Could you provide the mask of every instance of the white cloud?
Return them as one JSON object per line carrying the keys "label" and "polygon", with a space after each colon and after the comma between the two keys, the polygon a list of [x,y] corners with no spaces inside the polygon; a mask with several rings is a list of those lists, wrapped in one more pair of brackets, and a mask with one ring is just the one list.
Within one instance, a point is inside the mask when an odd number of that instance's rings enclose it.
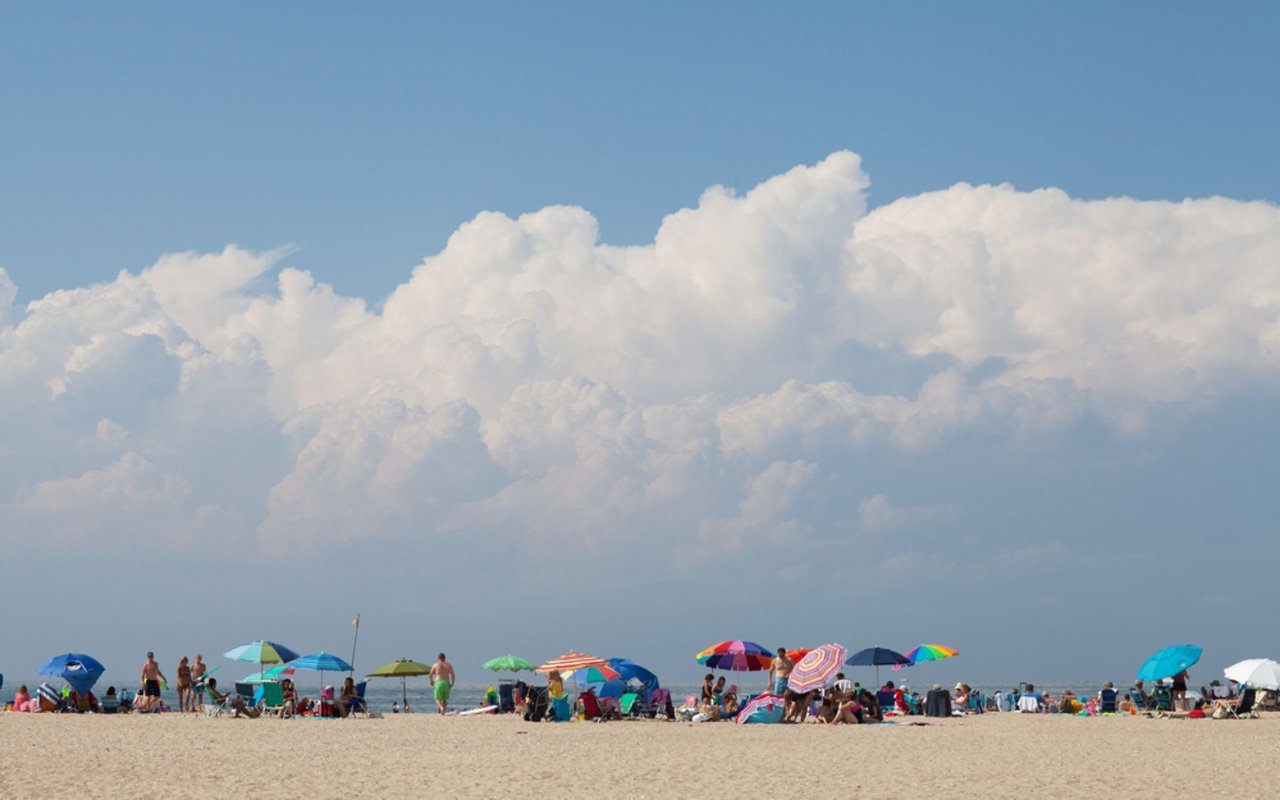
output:
{"label": "white cloud", "polygon": [[[0,521],[0,541],[26,535],[44,519],[88,542],[110,541],[127,521],[133,536],[170,537],[147,514],[191,533],[214,519],[255,534],[267,553],[379,536],[463,537],[600,546],[642,538],[694,553],[811,542],[833,529],[886,530],[915,514],[875,494],[860,455],[875,447],[919,454],[963,432],[1034,437],[1095,413],[1132,436],[1172,404],[1203,407],[1239,388],[1274,383],[1280,360],[1280,208],[1213,197],[1179,203],[1073,199],[1058,191],[962,185],[865,210],[866,177],[855,154],[838,153],[739,194],[719,186],[664,220],[650,245],[618,247],[599,244],[596,222],[583,208],[550,207],[514,218],[486,212],[463,225],[376,309],[285,263],[286,251],[171,254],[110,282],[52,293],[15,310],[13,285],[0,270],[0,499],[15,515]],[[96,520],[79,498],[98,498],[113,510]]]}

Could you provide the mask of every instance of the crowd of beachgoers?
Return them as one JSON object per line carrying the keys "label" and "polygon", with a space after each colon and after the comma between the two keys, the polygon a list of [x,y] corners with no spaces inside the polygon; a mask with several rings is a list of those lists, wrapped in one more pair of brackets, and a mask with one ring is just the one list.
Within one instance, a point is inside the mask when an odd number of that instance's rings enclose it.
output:
{"label": "crowd of beachgoers", "polygon": [[[1198,691],[1189,690],[1187,670],[1149,684],[1140,679],[1121,691],[1111,681],[1082,693],[1065,688],[1056,695],[1026,683],[1009,690],[983,692],[961,681],[949,690],[936,683],[923,693],[891,680],[868,687],[838,671],[805,669],[815,659],[797,660],[795,652],[779,648],[777,653],[748,663],[751,671],[767,669],[765,691],[746,695],[726,677],[707,673],[698,691],[679,700],[649,671],[625,659],[604,660],[572,652],[539,667],[509,655],[485,664],[486,669],[511,669],[514,678],[492,683],[477,706],[463,710],[448,707],[456,675],[443,652],[430,666],[402,659],[379,670],[388,677],[426,676],[439,714],[517,714],[529,721],[660,719],[699,723],[726,720],[775,723],[864,724],[914,716],[941,717],[1008,712],[1082,715],[1237,716],[1276,706],[1276,693],[1216,679]],[[59,689],[44,681],[34,693],[21,684],[4,710],[28,713],[202,713],[240,717],[324,717],[379,716],[364,696],[366,685],[348,674],[339,687],[326,685],[313,698],[300,692],[292,679],[290,661],[233,685],[222,689],[201,655],[180,658],[175,671],[177,708],[169,707],[161,696],[169,681],[150,651],[140,670],[138,687],[119,691],[112,685],[99,698],[85,669],[87,658],[62,664],[67,685]],[[524,668],[543,673],[546,683],[521,681],[514,675]],[[403,702],[392,702],[388,710],[393,713],[409,712],[406,694]]]}

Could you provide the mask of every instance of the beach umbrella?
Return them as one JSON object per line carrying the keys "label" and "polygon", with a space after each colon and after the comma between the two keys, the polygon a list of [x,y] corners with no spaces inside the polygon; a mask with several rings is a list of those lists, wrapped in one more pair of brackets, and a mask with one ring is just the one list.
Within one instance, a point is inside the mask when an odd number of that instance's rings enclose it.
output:
{"label": "beach umbrella", "polygon": [[795,665],[788,679],[788,686],[793,692],[804,693],[821,687],[833,679],[841,667],[847,652],[845,648],[838,644],[829,643],[813,649]]}
{"label": "beach umbrella", "polygon": [[323,651],[305,655],[291,661],[288,666],[297,669],[317,670],[320,674],[321,683],[323,686],[324,680],[323,673],[329,671],[353,671],[353,666],[336,655]]}
{"label": "beach umbrella", "polygon": [[626,682],[635,682],[640,684],[644,698],[648,701],[648,695],[654,690],[660,687],[660,682],[658,676],[650,670],[628,659],[620,658],[611,658],[608,665],[619,673],[619,678]]}
{"label": "beach umbrella", "polygon": [[94,658],[84,654],[68,653],[50,658],[38,670],[39,675],[64,679],[79,695],[88,692],[105,670],[104,666]]}
{"label": "beach umbrella", "polygon": [[402,698],[407,712],[407,677],[428,675],[431,670],[431,666],[407,659],[401,659],[383,665],[368,673],[366,677],[400,677],[402,681]]}
{"label": "beach umbrella", "polygon": [[738,725],[762,723],[768,724],[781,722],[785,709],[785,702],[783,698],[772,694],[762,694],[749,701],[740,711],[736,719]]}
{"label": "beach umbrella", "polygon": [[514,673],[524,670],[532,671],[536,670],[536,666],[530,662],[522,658],[511,655],[506,655],[489,660],[482,665],[482,669],[493,671],[509,671]]}
{"label": "beach umbrella", "polygon": [[876,647],[870,647],[856,653],[845,661],[845,664],[852,666],[874,666],[876,670],[876,682],[879,687],[879,666],[909,664],[908,659],[900,653],[886,648]]}
{"label": "beach umbrella", "polygon": [[1152,655],[1137,672],[1137,678],[1144,681],[1158,681],[1178,674],[1196,663],[1202,655],[1202,648],[1194,645],[1175,645],[1161,650]]}
{"label": "beach umbrella", "polygon": [[958,651],[940,644],[922,644],[904,654],[909,664],[894,664],[894,670],[925,662],[938,661],[959,655]]}
{"label": "beach umbrella", "polygon": [[761,671],[770,669],[773,656],[766,648],[753,642],[742,640],[725,640],[698,653],[694,658],[698,663],[712,669],[731,671]]}
{"label": "beach umbrella", "polygon": [[570,651],[537,667],[536,671],[546,673],[557,671],[564,673],[571,672],[588,667],[607,667],[609,663],[605,659],[579,652]]}
{"label": "beach umbrella", "polygon": [[261,674],[265,671],[263,667],[267,664],[278,664],[291,661],[299,657],[296,652],[278,643],[264,640],[259,640],[235,647],[223,654],[225,658],[250,663],[255,663],[259,665]]}
{"label": "beach umbrella", "polygon": [[589,684],[601,683],[619,678],[620,673],[605,663],[603,664],[584,667],[574,670],[570,673],[566,673],[565,678],[571,675],[574,680]]}
{"label": "beach umbrella", "polygon": [[1270,659],[1263,659],[1259,658],[1242,661],[1226,668],[1223,672],[1227,678],[1242,685],[1258,689],[1264,689],[1273,691],[1280,690],[1280,663]]}
{"label": "beach umbrella", "polygon": [[246,676],[238,682],[255,684],[278,681],[282,676],[292,676],[295,672],[294,668],[289,664],[280,664],[256,673]]}
{"label": "beach umbrella", "polygon": [[811,652],[811,648],[799,648],[786,651],[786,657],[794,663],[798,663],[802,659]]}

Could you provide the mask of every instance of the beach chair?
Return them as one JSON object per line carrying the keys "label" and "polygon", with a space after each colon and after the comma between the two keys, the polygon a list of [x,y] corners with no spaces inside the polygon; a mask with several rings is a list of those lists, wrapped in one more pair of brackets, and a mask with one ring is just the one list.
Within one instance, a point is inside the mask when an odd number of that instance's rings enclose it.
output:
{"label": "beach chair", "polygon": [[1033,695],[1024,694],[1020,696],[1017,702],[1016,708],[1019,713],[1039,713],[1041,710],[1041,704],[1039,698]]}
{"label": "beach chair", "polygon": [[560,722],[570,721],[572,715],[572,711],[569,696],[563,695],[555,698],[551,702],[551,714],[553,721]]}
{"label": "beach chair", "polygon": [[258,704],[258,697],[253,684],[238,682],[234,683],[235,694],[239,696],[246,708],[251,708]]}
{"label": "beach chair", "polygon": [[1242,693],[1238,705],[1226,707],[1228,714],[1231,718],[1238,719],[1251,718],[1255,719],[1259,718],[1259,714],[1255,705],[1256,699],[1256,691],[1252,688],[1247,688]]}
{"label": "beach chair", "polygon": [[1156,686],[1153,697],[1151,708],[1161,711],[1172,711],[1171,691],[1168,686],[1161,684]]}
{"label": "beach chair", "polygon": [[1153,706],[1152,698],[1145,695],[1136,688],[1129,689],[1129,697],[1135,708],[1140,711],[1145,710],[1150,710]]}
{"label": "beach chair", "polygon": [[584,720],[593,720],[602,719],[604,715],[601,710],[598,697],[592,692],[589,691],[580,693],[578,700],[582,708]]}
{"label": "beach chair", "polygon": [[534,686],[529,688],[529,692],[524,719],[531,722],[540,722],[546,717],[548,708],[548,695],[545,687]]}
{"label": "beach chair", "polygon": [[641,701],[638,693],[631,692],[622,694],[619,699],[619,708],[623,717],[639,716],[645,705]]}
{"label": "beach chair", "polygon": [[367,680],[359,683],[355,684],[355,696],[350,699],[348,709],[348,716],[349,718],[357,714],[362,714],[367,717],[369,716],[369,709],[368,704],[365,698],[365,693],[367,686]]}
{"label": "beach chair", "polygon": [[235,713],[235,701],[237,694],[228,693],[225,698],[221,701],[214,697],[211,689],[205,684],[202,691],[203,699],[202,706],[207,717],[215,718],[225,713]]}
{"label": "beach chair", "polygon": [[120,701],[118,695],[107,694],[100,700],[99,704],[101,713],[108,714],[118,713],[120,709]]}
{"label": "beach chair", "polygon": [[1100,691],[1099,698],[1098,713],[1117,713],[1118,704],[1117,701],[1118,694],[1114,689],[1108,688],[1104,688]]}
{"label": "beach chair", "polygon": [[283,696],[283,691],[280,683],[271,682],[260,684],[262,691],[262,709],[263,713],[278,713],[284,710],[285,704]]}
{"label": "beach chair", "polygon": [[502,681],[497,685],[499,699],[498,703],[499,709],[499,713],[513,713],[515,710],[515,706],[513,694],[515,687],[515,681]]}
{"label": "beach chair", "polygon": [[42,682],[37,689],[37,701],[42,711],[49,712],[59,711],[63,709],[63,701],[60,694],[46,682]]}

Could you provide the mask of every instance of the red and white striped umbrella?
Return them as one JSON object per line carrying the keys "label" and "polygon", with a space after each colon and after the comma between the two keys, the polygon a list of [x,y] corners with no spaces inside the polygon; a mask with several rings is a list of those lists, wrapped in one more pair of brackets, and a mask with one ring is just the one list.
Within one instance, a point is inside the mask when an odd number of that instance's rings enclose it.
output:
{"label": "red and white striped umbrella", "polygon": [[607,659],[600,658],[579,652],[568,652],[537,667],[536,671],[546,673],[554,671],[568,672],[589,667],[608,667]]}
{"label": "red and white striped umbrella", "polygon": [[833,679],[842,666],[847,653],[846,648],[838,644],[829,643],[813,649],[795,665],[788,679],[788,688],[797,693],[804,693],[821,687]]}

